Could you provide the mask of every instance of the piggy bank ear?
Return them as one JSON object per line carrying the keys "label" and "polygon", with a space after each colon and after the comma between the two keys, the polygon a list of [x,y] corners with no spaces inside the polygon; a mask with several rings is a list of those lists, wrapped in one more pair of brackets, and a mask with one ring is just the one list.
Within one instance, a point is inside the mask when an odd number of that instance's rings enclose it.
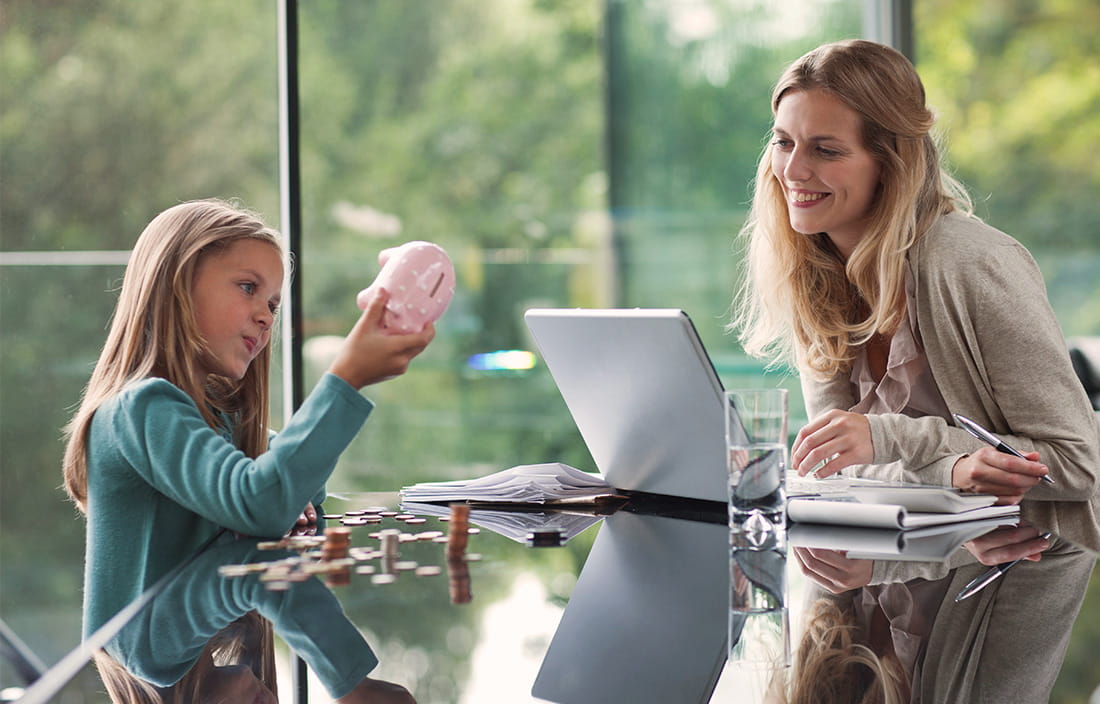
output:
{"label": "piggy bank ear", "polygon": [[378,261],[380,266],[385,266],[386,263],[400,247],[392,247],[380,251],[378,255]]}

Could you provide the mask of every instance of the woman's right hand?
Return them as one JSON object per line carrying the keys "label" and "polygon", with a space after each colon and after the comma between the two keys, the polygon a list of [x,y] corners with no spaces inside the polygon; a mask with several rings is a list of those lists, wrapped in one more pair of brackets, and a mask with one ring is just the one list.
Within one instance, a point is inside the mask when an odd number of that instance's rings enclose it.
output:
{"label": "woman's right hand", "polygon": [[380,287],[376,292],[357,322],[345,339],[328,371],[343,379],[356,389],[393,378],[404,373],[412,359],[425,349],[435,335],[435,326],[429,323],[422,332],[404,335],[387,334],[381,326],[382,317],[390,294]]}
{"label": "woman's right hand", "polygon": [[1041,560],[1041,553],[1050,547],[1050,533],[1042,533],[1036,528],[1023,522],[1018,526],[997,528],[993,531],[963,544],[966,549],[984,565],[996,565],[1020,559],[1031,561]]}
{"label": "woman's right hand", "polygon": [[1048,468],[1039,462],[1039,454],[1035,452],[1026,453],[1024,458],[1001,452],[992,447],[984,447],[971,454],[958,459],[952,469],[952,485],[964,491],[996,495],[998,505],[1018,504],[1026,492],[1040,482],[1042,476],[1049,473]]}

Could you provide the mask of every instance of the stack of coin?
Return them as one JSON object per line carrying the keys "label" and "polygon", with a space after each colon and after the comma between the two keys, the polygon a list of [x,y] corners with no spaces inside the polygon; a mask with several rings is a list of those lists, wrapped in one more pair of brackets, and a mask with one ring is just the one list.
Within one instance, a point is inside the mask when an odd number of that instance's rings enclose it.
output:
{"label": "stack of coin", "polygon": [[447,555],[448,559],[458,559],[464,555],[467,547],[469,531],[469,505],[462,503],[451,503],[450,508],[451,512],[448,524],[448,534]]}
{"label": "stack of coin", "polygon": [[[350,529],[345,527],[330,527],[325,530],[325,541],[322,547],[322,561],[343,561],[347,558],[350,544]],[[350,584],[350,566],[341,566],[340,568],[327,572],[325,582],[328,587],[344,586]]]}
{"label": "stack of coin", "polygon": [[385,529],[378,534],[381,541],[381,551],[384,558],[396,559],[399,554],[399,545],[401,541],[401,532],[395,529]]}
{"label": "stack of coin", "polygon": [[463,555],[458,557],[448,557],[447,562],[450,599],[452,604],[465,604],[472,601],[471,581],[469,567]]}
{"label": "stack of coin", "polygon": [[322,558],[328,560],[341,559],[347,557],[350,544],[350,529],[345,527],[330,527],[325,530],[324,537],[325,539],[322,548]]}

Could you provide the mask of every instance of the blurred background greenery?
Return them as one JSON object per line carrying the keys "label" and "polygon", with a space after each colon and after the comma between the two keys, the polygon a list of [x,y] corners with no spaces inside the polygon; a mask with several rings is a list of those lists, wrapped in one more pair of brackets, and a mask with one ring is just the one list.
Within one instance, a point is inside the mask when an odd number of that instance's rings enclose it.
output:
{"label": "blurred background greenery", "polygon": [[[434,343],[405,377],[369,390],[379,408],[336,471],[330,487],[358,491],[387,491],[415,481],[466,477],[522,463],[556,460],[595,469],[545,369],[478,369],[470,356],[500,350],[533,350],[521,314],[531,306],[683,308],[692,316],[726,386],[781,385],[791,389],[795,429],[802,413],[797,377],[746,358],[724,328],[739,266],[736,233],[744,216],[752,173],[769,125],[769,89],[784,64],[823,41],[862,35],[870,0],[382,0],[311,0],[300,7],[303,224],[301,261],[307,389],[327,364],[333,338],[347,331],[358,313],[353,297],[377,272],[377,251],[414,238],[434,241],[448,249],[458,268],[459,289]],[[104,338],[128,250],[148,219],[175,202],[209,196],[237,199],[279,224],[276,4],[270,0],[162,2],[0,0],[0,615],[49,665],[79,640],[83,522],[60,490],[61,433]],[[1100,251],[1093,229],[1100,218],[1100,169],[1094,156],[1100,142],[1100,5],[1092,1],[913,0],[915,58],[941,125],[951,167],[972,189],[981,216],[1018,238],[1036,254],[1066,336],[1100,334]],[[1096,661],[1068,659],[1055,701],[1081,701],[1100,680]],[[1100,641],[1100,607],[1083,613],[1074,639]],[[71,691],[65,701],[96,701]]]}

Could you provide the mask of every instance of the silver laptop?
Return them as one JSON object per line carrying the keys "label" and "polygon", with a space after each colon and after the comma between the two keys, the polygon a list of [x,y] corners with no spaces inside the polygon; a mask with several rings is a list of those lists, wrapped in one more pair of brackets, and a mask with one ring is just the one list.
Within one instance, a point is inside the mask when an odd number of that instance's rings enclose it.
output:
{"label": "silver laptop", "polygon": [[525,313],[526,324],[600,472],[616,489],[722,502],[727,501],[722,385],[689,317],[679,309],[530,309]]}

